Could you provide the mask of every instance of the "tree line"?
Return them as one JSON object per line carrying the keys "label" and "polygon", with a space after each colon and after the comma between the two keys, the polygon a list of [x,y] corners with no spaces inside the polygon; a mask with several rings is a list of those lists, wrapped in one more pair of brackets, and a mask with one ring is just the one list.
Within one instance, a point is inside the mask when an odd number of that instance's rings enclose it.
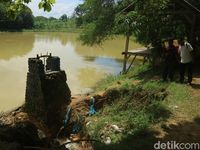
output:
{"label": "tree line", "polygon": [[12,0],[2,0],[4,1],[0,1],[0,30],[18,30],[24,28],[31,28],[33,25],[33,17],[32,12],[28,7],[24,5],[22,9],[19,11],[18,12],[10,11],[9,8],[12,4],[13,3]]}
{"label": "tree line", "polygon": [[30,8],[29,9],[26,5],[22,5],[22,7],[18,10],[16,12],[15,8],[13,11],[11,8],[11,6],[14,2],[11,0],[0,0],[0,31],[10,31],[14,30],[31,29],[35,29],[39,30],[46,29],[48,30],[62,28],[67,28],[71,26],[75,26],[73,24],[73,18],[69,18],[66,14],[64,14],[59,18],[49,17],[49,18],[41,16],[38,16],[34,17]]}
{"label": "tree line", "polygon": [[49,17],[49,18],[42,16],[38,16],[34,17],[34,24],[32,30],[37,31],[76,31],[77,29],[77,27],[75,23],[75,19],[72,15],[72,17],[69,17],[65,14],[61,15],[59,18]]}

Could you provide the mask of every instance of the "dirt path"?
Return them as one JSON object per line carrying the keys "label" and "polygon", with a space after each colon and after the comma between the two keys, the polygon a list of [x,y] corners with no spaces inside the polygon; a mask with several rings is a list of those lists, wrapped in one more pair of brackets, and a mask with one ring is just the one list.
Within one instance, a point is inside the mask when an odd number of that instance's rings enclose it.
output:
{"label": "dirt path", "polygon": [[194,78],[193,79],[193,83],[190,89],[191,89],[192,95],[196,97],[200,97],[200,78],[196,78],[198,77]]}
{"label": "dirt path", "polygon": [[192,142],[200,142],[200,78],[194,78],[193,80],[193,84],[189,87],[191,98],[185,102],[175,107],[178,107],[171,113],[173,113],[171,117],[163,124],[162,125],[160,124],[153,127],[158,134],[155,136],[160,139],[162,140],[160,141],[168,141],[187,142],[191,143]]}

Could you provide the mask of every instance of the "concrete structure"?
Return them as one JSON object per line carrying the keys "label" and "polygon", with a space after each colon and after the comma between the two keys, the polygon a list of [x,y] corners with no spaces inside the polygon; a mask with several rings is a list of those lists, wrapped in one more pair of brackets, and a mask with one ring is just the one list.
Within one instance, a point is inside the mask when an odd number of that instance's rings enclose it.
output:
{"label": "concrete structure", "polygon": [[[38,57],[33,58],[29,58],[28,63],[29,69],[27,75],[26,89],[25,102],[25,108],[28,113],[37,117],[44,121],[47,125],[51,126],[53,124],[57,123],[58,125],[61,124],[64,117],[62,114],[63,106],[65,106],[69,104],[71,99],[71,92],[66,82],[67,78],[65,72],[66,71],[60,70],[60,58],[58,57],[54,57],[50,55],[36,56]],[[41,60],[41,58],[44,58],[44,61]],[[46,67],[45,65],[46,62]]]}

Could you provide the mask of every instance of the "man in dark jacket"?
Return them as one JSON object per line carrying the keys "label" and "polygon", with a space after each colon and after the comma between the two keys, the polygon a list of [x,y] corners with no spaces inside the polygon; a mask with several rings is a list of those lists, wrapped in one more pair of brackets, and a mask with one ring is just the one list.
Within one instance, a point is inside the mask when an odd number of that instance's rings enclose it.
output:
{"label": "man in dark jacket", "polygon": [[170,41],[164,41],[163,57],[164,61],[163,76],[162,76],[164,81],[167,81],[169,77],[170,81],[173,81],[174,74],[176,65],[178,61],[178,54],[176,49],[174,45],[173,44],[173,39],[168,40]]}

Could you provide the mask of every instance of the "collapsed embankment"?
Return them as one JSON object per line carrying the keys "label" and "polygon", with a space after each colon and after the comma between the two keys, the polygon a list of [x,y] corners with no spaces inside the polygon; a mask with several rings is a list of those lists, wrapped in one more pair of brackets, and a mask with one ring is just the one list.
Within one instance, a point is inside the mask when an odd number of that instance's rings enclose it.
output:
{"label": "collapsed embankment", "polygon": [[[156,74],[155,70],[149,70],[149,66],[142,66],[142,67],[131,70],[128,74],[115,77],[109,77],[99,84],[98,85],[96,92],[89,95],[80,95],[72,96],[70,105],[67,104],[62,106],[66,108],[64,117],[63,118],[63,123],[60,127],[60,130],[55,133],[39,119],[26,113],[25,109],[22,107],[5,115],[0,118],[1,122],[0,133],[0,144],[8,149],[30,149],[31,147],[47,149],[99,149],[115,149],[113,150],[122,149],[126,150],[135,149],[152,149],[153,145],[152,144],[163,139],[155,138],[155,135],[149,132],[149,127],[160,122],[164,129],[164,123],[170,116],[170,115],[178,110],[180,105],[184,108],[186,107],[182,104],[187,103],[187,100],[192,98],[188,93],[188,87],[174,83],[165,83],[161,82]],[[55,121],[51,126],[57,126]],[[75,141],[74,145],[69,143]],[[82,140],[82,142],[76,142]]]}
{"label": "collapsed embankment", "polygon": [[[1,123],[0,130],[0,141],[1,149],[22,149],[28,149],[41,147],[54,149],[59,148],[67,149],[64,143],[68,141],[90,140],[93,138],[100,142],[105,143],[109,142],[107,139],[114,141],[112,137],[110,137],[115,130],[120,131],[123,135],[129,132],[135,131],[146,126],[145,119],[150,120],[150,116],[145,115],[155,107],[157,107],[157,101],[162,101],[166,96],[165,89],[147,90],[140,85],[131,84],[117,82],[117,85],[114,86],[110,84],[107,89],[100,93],[101,94],[94,93],[90,95],[82,95],[71,97],[71,103],[69,106],[69,100],[70,94],[65,94],[70,92],[69,89],[65,91],[61,90],[62,93],[56,98],[62,103],[55,103],[56,97],[56,93],[58,94],[60,89],[67,89],[65,88],[60,88],[60,85],[67,86],[59,82],[66,83],[65,73],[61,71],[44,74],[42,61],[37,58],[29,59],[29,72],[27,76],[26,102],[25,105],[9,113],[2,115],[0,119]],[[90,116],[94,115],[98,118],[108,118],[111,116],[115,117],[119,115],[118,119],[111,123],[107,121],[103,120],[96,121],[96,124],[101,124],[102,126],[106,126],[104,130],[94,127]],[[82,142],[74,147],[79,149],[92,149],[92,148],[89,142]],[[123,122],[123,126],[118,127],[115,122]],[[110,111],[105,113],[104,105],[107,108],[111,107]],[[50,91],[51,96],[49,96],[48,91]],[[54,99],[53,102],[49,100]],[[155,118],[155,116],[151,116],[151,117]]]}
{"label": "collapsed embankment", "polygon": [[[152,68],[145,64],[144,66],[136,67],[125,75],[113,76],[109,77],[99,84],[98,83],[97,91],[106,91],[105,105],[93,116],[86,118],[86,133],[90,135],[91,138],[102,141],[105,144],[99,143],[93,143],[92,147],[96,150],[104,149],[105,150],[139,150],[143,149],[150,150],[154,149],[154,144],[160,141],[165,143],[169,141],[174,141],[178,142],[191,143],[195,142],[199,143],[200,138],[199,134],[200,128],[199,118],[200,114],[199,103],[199,94],[198,96],[192,93],[197,93],[200,82],[198,82],[197,78],[194,78],[192,87],[185,84],[180,84],[177,82],[164,82],[160,79],[161,69],[157,68]],[[174,78],[179,78],[178,73]]]}
{"label": "collapsed embankment", "polygon": [[[149,109],[154,109],[147,106],[155,107],[153,105],[152,98],[155,98],[156,102],[164,99],[166,95],[165,91],[163,89],[159,89],[155,91],[150,93],[141,89],[133,90],[129,91],[129,89],[112,88],[100,94],[94,94],[85,96],[81,95],[72,97],[72,103],[70,104],[71,114],[67,116],[67,124],[63,121],[63,126],[60,126],[60,131],[55,134],[48,126],[38,118],[33,117],[25,111],[24,107],[20,107],[20,108],[2,116],[1,117],[0,138],[2,150],[5,147],[10,150],[15,149],[17,150],[22,149],[30,149],[34,147],[39,147],[55,149],[59,146],[61,150],[66,145],[60,146],[64,143],[68,141],[87,140],[95,139],[102,143],[106,143],[106,138],[111,134],[110,132],[116,133],[117,132],[125,134],[130,127],[138,128],[139,124],[135,124],[134,117],[138,117],[136,111],[143,110],[146,106],[148,110]],[[94,115],[95,118],[102,115],[106,115],[105,112],[101,114],[100,112],[104,106],[111,106],[116,105],[112,107],[119,110],[115,113],[119,113],[123,112],[127,113],[132,109],[136,109],[130,114],[121,114],[122,119],[115,121],[124,121],[123,115],[130,115],[126,116],[127,121],[133,117],[133,119],[122,126],[111,124],[108,122],[104,122],[106,126],[105,130],[90,129],[93,122],[89,116]],[[83,149],[92,149],[91,145],[88,140],[88,142],[83,142],[76,146],[72,145],[70,146]],[[119,99],[129,96],[133,98],[124,102]],[[94,105],[95,112],[91,113],[91,105]],[[91,132],[96,132],[96,136],[90,137],[92,136]],[[55,122],[50,127],[59,125]],[[95,101],[91,101],[91,97],[93,97]],[[96,110],[98,112],[99,113],[95,114]],[[52,143],[56,141],[58,143]],[[88,133],[88,128],[90,130]],[[9,144],[9,147],[6,146]],[[66,119],[66,117],[62,119]]]}

